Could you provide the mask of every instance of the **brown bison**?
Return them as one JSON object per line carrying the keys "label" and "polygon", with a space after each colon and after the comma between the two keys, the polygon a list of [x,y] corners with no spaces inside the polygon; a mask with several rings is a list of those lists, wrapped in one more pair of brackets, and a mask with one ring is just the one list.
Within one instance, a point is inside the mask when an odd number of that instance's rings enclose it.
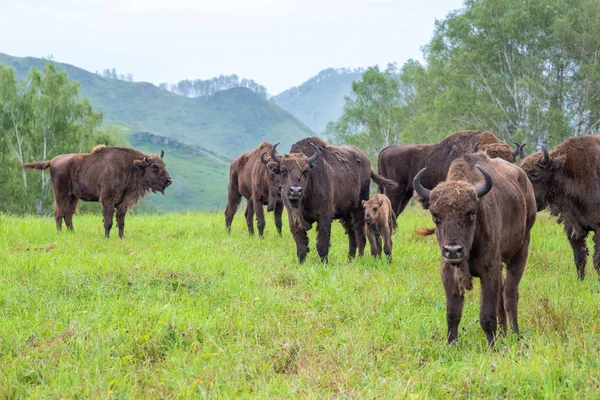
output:
{"label": "brown bison", "polygon": [[255,212],[259,237],[263,236],[265,224],[263,205],[267,205],[267,211],[274,211],[275,223],[279,235],[281,236],[283,204],[281,200],[280,191],[279,175],[274,172],[272,168],[267,168],[268,159],[264,156],[270,153],[274,146],[265,141],[260,144],[256,149],[246,152],[235,158],[230,165],[230,177],[228,189],[228,200],[225,212],[226,229],[230,231],[233,218],[243,195],[248,200],[245,214],[249,235],[254,235],[254,226],[253,219]]}
{"label": "brown bison", "polygon": [[389,198],[383,194],[375,194],[367,201],[362,200],[365,216],[365,230],[366,235],[369,240],[371,249],[371,254],[376,257],[380,257],[382,253],[382,236],[383,238],[383,250],[389,261],[392,253],[392,234],[396,227],[396,219],[392,210]]}
{"label": "brown bison", "polygon": [[[429,190],[422,185],[420,180],[426,170],[422,170],[414,177],[414,186],[419,195],[429,200],[431,216],[437,227],[426,233],[436,233],[441,256],[441,278],[446,294],[446,316],[448,328],[448,343],[452,345],[457,339],[458,327],[461,319],[465,290],[472,290],[472,277],[479,277],[481,284],[480,324],[485,333],[489,347],[493,346],[499,321],[502,331],[506,330],[507,313],[514,332],[518,332],[518,286],[527,261],[531,230],[536,218],[535,198],[532,186],[523,170],[501,159],[491,159],[481,152],[464,156],[451,164],[446,181]],[[502,273],[502,262],[506,263],[506,280]]]}
{"label": "brown bison", "polygon": [[552,215],[558,216],[558,222],[563,223],[565,232],[573,250],[575,264],[577,269],[578,279],[583,280],[585,276],[585,269],[588,252],[586,238],[590,231],[594,232],[595,251],[593,261],[596,271],[600,276],[600,135],[573,137],[565,140],[549,153],[544,146],[543,152],[538,152],[530,155],[521,162],[521,166],[528,176],[533,185],[538,209],[540,211],[548,207]]}
{"label": "brown bison", "polygon": [[68,229],[73,230],[72,218],[79,200],[102,203],[105,234],[108,238],[112,227],[115,208],[119,237],[123,237],[124,224],[126,211],[149,191],[162,193],[173,182],[163,161],[164,151],[159,155],[147,155],[135,149],[100,145],[94,148],[91,153],[60,155],[49,161],[22,164],[24,168],[43,170],[49,168],[54,192],[54,213],[57,230],[61,230],[63,218]]}
{"label": "brown bison", "polygon": [[308,239],[307,232],[317,221],[317,250],[322,261],[327,262],[330,240],[331,224],[333,219],[339,219],[348,235],[349,245],[349,258],[355,257],[356,251],[362,256],[366,242],[364,231],[364,212],[360,201],[368,199],[371,178],[379,185],[393,187],[394,183],[379,176],[372,171],[366,154],[354,146],[329,146],[322,139],[315,137],[308,137],[293,145],[289,154],[278,156],[273,149],[270,156],[279,166],[282,187],[281,192],[284,203],[287,208],[290,228],[296,242],[298,259],[302,264],[308,251]]}
{"label": "brown bison", "polygon": [[413,195],[413,177],[423,168],[428,168],[422,177],[423,184],[428,187],[433,187],[445,179],[450,163],[455,159],[478,150],[486,151],[491,158],[499,157],[513,163],[519,152],[519,148],[514,151],[507,145],[499,142],[497,138],[490,132],[472,131],[459,131],[448,136],[439,143],[435,144],[425,144],[391,145],[380,151],[378,158],[378,173],[384,177],[398,183],[398,189],[391,190],[380,187],[379,192],[387,195],[390,199],[396,217],[400,215]]}

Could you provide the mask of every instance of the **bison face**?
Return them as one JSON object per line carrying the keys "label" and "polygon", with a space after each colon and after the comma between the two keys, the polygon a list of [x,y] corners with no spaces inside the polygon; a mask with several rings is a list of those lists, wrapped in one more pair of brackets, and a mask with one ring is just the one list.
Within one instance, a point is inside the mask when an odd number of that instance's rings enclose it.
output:
{"label": "bison face", "polygon": [[383,204],[383,199],[375,196],[367,201],[362,200],[362,204],[364,209],[365,218],[365,222],[369,225],[373,224],[379,220],[379,213],[381,208]]}
{"label": "bison face", "polygon": [[163,152],[161,156],[153,155],[146,156],[143,160],[135,160],[134,164],[143,171],[143,178],[147,187],[154,192],[158,191],[164,195],[164,190],[173,182],[162,159]]}
{"label": "bison face", "polygon": [[315,146],[315,153],[309,157],[301,153],[293,153],[284,155],[280,157],[274,153],[275,145],[271,153],[272,159],[279,164],[279,173],[281,181],[281,196],[287,199],[292,207],[298,207],[310,178],[310,173],[320,155],[320,150]]}
{"label": "bison face", "polygon": [[545,209],[552,200],[552,193],[554,185],[554,177],[556,173],[562,169],[566,160],[566,156],[551,157],[544,146],[542,152],[534,153],[524,159],[521,163],[521,167],[526,173],[532,184],[534,190],[538,211]]}
{"label": "bison face", "polygon": [[466,181],[447,181],[440,184],[431,191],[423,187],[420,182],[420,177],[425,169],[421,170],[414,178],[414,187],[418,194],[429,202],[432,219],[436,226],[436,234],[442,258],[446,262],[452,265],[457,266],[467,258],[470,253],[475,232],[477,215],[479,208],[479,199],[486,195],[492,188],[492,178],[483,168],[477,166],[485,178],[485,184],[476,187]]}

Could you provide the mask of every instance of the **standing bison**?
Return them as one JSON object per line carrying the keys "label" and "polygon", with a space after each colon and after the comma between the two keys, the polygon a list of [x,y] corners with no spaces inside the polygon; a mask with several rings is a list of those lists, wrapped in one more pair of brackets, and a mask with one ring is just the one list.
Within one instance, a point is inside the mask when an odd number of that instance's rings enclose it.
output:
{"label": "standing bison", "polygon": [[255,212],[259,236],[263,236],[265,222],[263,205],[267,205],[267,211],[274,211],[275,223],[279,235],[281,236],[283,204],[281,200],[279,177],[273,170],[274,166],[267,168],[269,161],[264,155],[270,154],[274,146],[265,141],[260,144],[256,149],[246,152],[235,158],[230,165],[230,177],[228,189],[228,200],[225,212],[226,229],[230,231],[233,218],[243,195],[248,200],[245,214],[249,235],[254,235],[254,226],[253,219]]}
{"label": "standing bison", "polygon": [[499,142],[497,138],[490,132],[472,131],[459,131],[448,136],[439,143],[433,144],[391,145],[380,151],[378,158],[378,173],[398,184],[398,189],[391,190],[380,187],[379,191],[389,196],[396,217],[400,215],[413,195],[413,178],[423,168],[428,168],[422,177],[423,184],[428,187],[433,187],[445,179],[450,164],[455,159],[478,150],[485,151],[492,158],[498,157],[513,163],[519,153],[524,154],[521,145],[514,151],[507,145]]}
{"label": "standing bison", "polygon": [[349,245],[348,256],[355,257],[357,249],[362,257],[366,241],[364,230],[364,213],[361,202],[368,199],[371,178],[381,186],[393,187],[394,183],[379,176],[371,170],[370,163],[364,152],[353,146],[328,146],[322,139],[315,137],[308,137],[293,145],[289,154],[279,156],[272,150],[271,157],[279,166],[278,172],[281,176],[281,194],[288,213],[290,228],[296,242],[298,259],[302,264],[308,252],[308,239],[307,232],[317,221],[317,250],[322,261],[327,262],[330,242],[331,223],[334,218],[340,220],[348,236]]}
{"label": "standing bison", "polygon": [[378,193],[374,195],[367,201],[361,201],[365,212],[365,231],[371,247],[371,254],[376,257],[381,257],[382,249],[389,261],[391,260],[392,246],[392,234],[396,227],[396,219],[391,207],[391,203],[387,196]]}
{"label": "standing bison", "polygon": [[[523,170],[501,159],[491,159],[483,153],[475,153],[456,160],[451,164],[446,181],[438,185],[432,190],[426,189],[420,182],[425,170],[421,170],[414,179],[414,187],[418,194],[429,201],[431,215],[436,227],[425,234],[436,233],[441,256],[441,278],[446,294],[446,316],[448,328],[448,343],[452,344],[457,340],[458,328],[462,314],[465,290],[472,290],[472,277],[479,277],[481,282],[481,297],[480,324],[485,333],[489,346],[493,347],[499,321],[502,331],[506,330],[507,314],[514,332],[518,332],[518,286],[527,261],[531,230],[536,218],[535,198],[532,186]],[[507,272],[505,281],[502,272],[503,261]]]}
{"label": "standing bison", "polygon": [[552,215],[558,216],[558,222],[563,223],[565,232],[572,247],[579,280],[583,280],[585,276],[585,266],[588,253],[586,238],[590,231],[594,232],[595,251],[593,261],[596,271],[600,276],[600,135],[573,137],[565,140],[549,153],[544,146],[543,152],[538,152],[530,155],[521,162],[521,166],[528,176],[533,185],[538,209],[540,211],[548,207]]}
{"label": "standing bison", "polygon": [[105,234],[108,238],[112,227],[115,208],[119,237],[123,238],[125,215],[128,209],[132,206],[149,191],[162,193],[173,182],[163,161],[164,151],[159,155],[147,155],[134,149],[99,145],[94,148],[91,153],[81,154],[66,154],[58,156],[49,161],[22,164],[24,168],[43,170],[49,168],[54,192],[54,213],[57,230],[61,230],[63,218],[68,229],[73,230],[72,218],[79,200],[102,203]]}

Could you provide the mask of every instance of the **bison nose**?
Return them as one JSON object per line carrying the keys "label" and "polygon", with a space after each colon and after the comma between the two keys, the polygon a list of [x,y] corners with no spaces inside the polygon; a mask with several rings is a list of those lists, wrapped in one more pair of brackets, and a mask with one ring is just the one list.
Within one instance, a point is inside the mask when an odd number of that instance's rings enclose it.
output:
{"label": "bison nose", "polygon": [[172,181],[173,180],[169,177],[170,178],[167,178],[165,182],[166,186],[167,186],[171,185]]}
{"label": "bison nose", "polygon": [[452,246],[445,245],[447,246],[443,246],[443,254],[445,258],[450,259],[456,259],[463,258],[464,256],[463,247],[459,245],[450,245]]}
{"label": "bison nose", "polygon": [[289,197],[293,198],[297,198],[300,197],[301,194],[303,189],[302,188],[302,187],[297,186],[293,186],[289,188]]}

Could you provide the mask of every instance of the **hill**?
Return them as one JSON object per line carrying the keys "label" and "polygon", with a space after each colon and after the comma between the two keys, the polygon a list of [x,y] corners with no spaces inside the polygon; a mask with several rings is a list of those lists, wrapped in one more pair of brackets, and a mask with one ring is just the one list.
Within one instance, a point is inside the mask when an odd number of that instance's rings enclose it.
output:
{"label": "hill", "polygon": [[[78,81],[81,85],[80,93],[89,97],[94,107],[103,109],[105,120],[127,125],[135,131],[141,130],[175,138],[181,141],[201,146],[219,155],[232,158],[246,150],[252,149],[263,140],[282,143],[281,148],[285,150],[298,140],[314,134],[308,127],[278,105],[245,88],[236,88],[219,92],[211,96],[195,98],[186,98],[145,82],[131,82],[103,77],[74,66],[56,62],[57,66],[64,68],[70,79]],[[15,70],[18,78],[24,78],[32,66],[41,69],[49,60],[30,57],[20,58],[0,53],[0,63],[12,66]]]}
{"label": "hill", "polygon": [[350,94],[353,81],[360,80],[362,75],[362,70],[336,69],[331,68],[322,71],[299,86],[287,90],[273,97],[272,101],[281,106],[307,125],[315,132],[319,134],[323,133],[328,122],[338,119],[342,114],[344,103],[344,97]]}

